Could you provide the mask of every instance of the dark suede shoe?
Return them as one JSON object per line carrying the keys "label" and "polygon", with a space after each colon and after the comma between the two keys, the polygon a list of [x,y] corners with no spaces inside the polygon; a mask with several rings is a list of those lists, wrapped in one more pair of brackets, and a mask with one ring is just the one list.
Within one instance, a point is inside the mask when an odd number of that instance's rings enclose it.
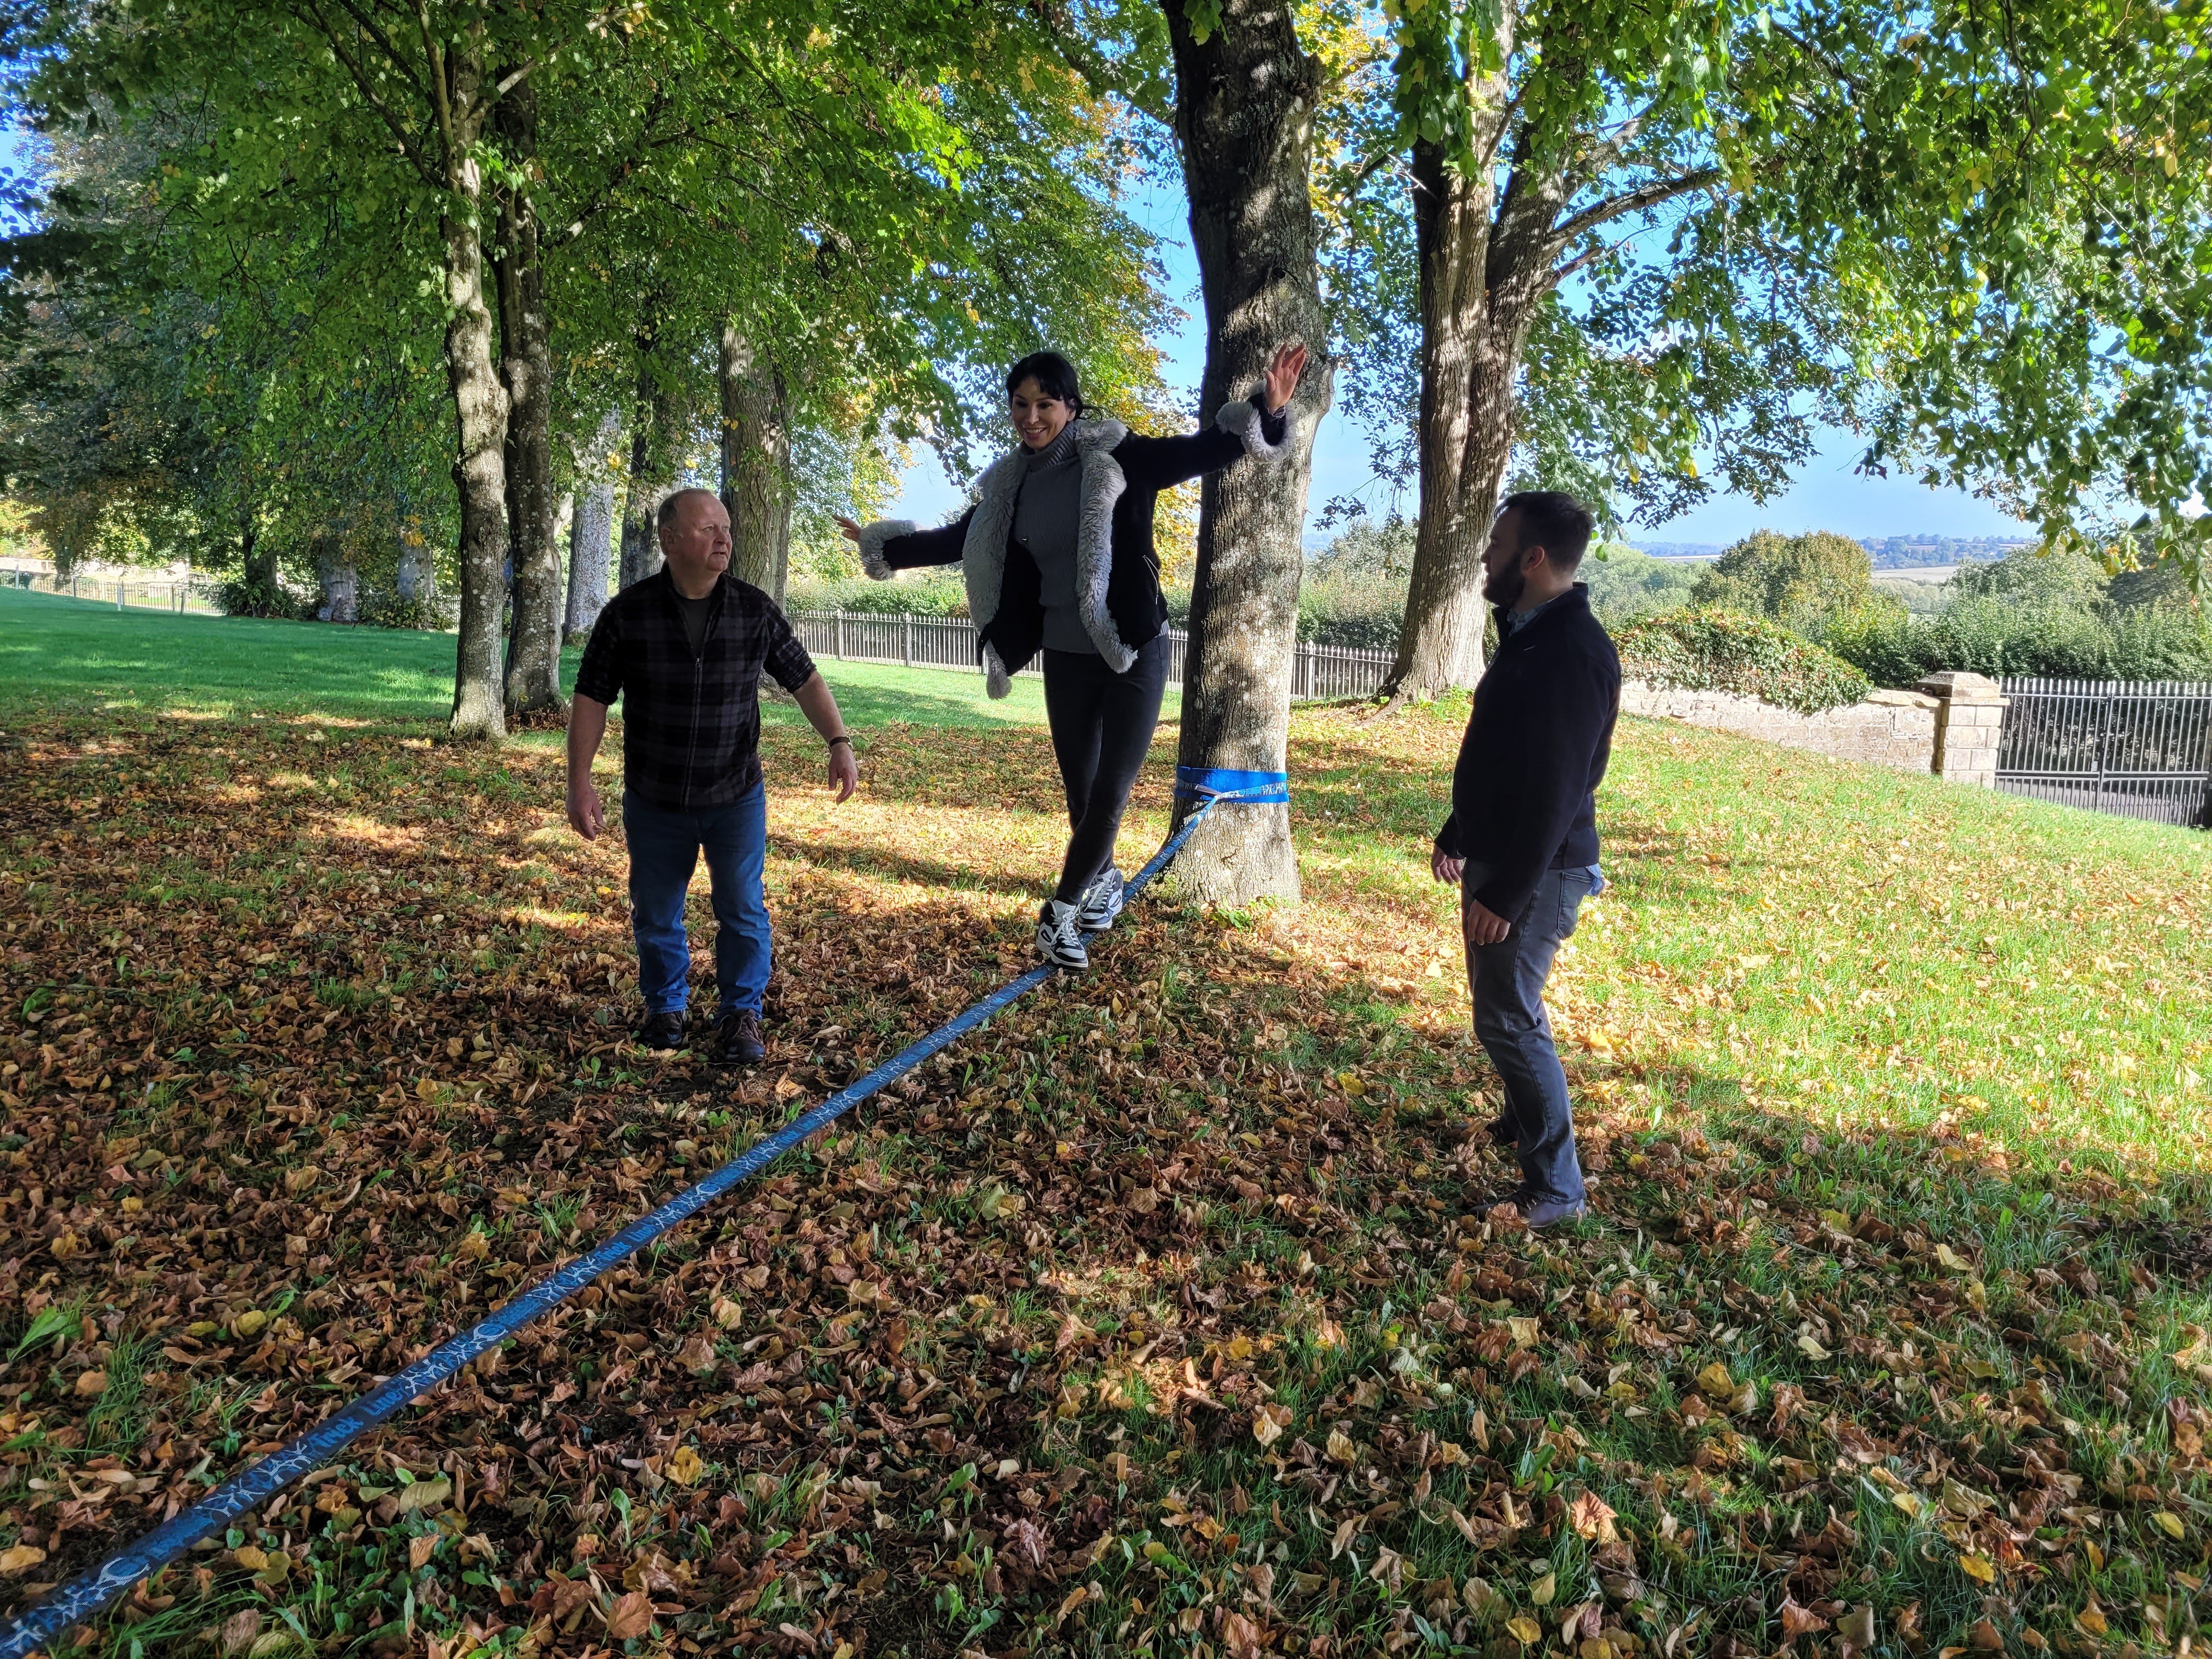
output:
{"label": "dark suede shoe", "polygon": [[1472,1212],[1477,1219],[1487,1220],[1502,1209],[1511,1206],[1517,1213],[1532,1200],[1526,1188],[1516,1186],[1511,1192],[1479,1203],[1473,1207]]}
{"label": "dark suede shoe", "polygon": [[649,1014],[638,1033],[638,1041],[647,1048],[663,1051],[678,1049],[684,1046],[685,1036],[685,1016],[681,1011],[664,1011]]}
{"label": "dark suede shoe", "polygon": [[1490,1123],[1488,1130],[1492,1145],[1502,1147],[1511,1147],[1517,1145],[1517,1128],[1510,1114],[1501,1114]]}
{"label": "dark suede shoe", "polygon": [[765,1047],[759,1013],[748,1008],[726,1009],[716,1021],[714,1058],[722,1064],[754,1065],[764,1059]]}

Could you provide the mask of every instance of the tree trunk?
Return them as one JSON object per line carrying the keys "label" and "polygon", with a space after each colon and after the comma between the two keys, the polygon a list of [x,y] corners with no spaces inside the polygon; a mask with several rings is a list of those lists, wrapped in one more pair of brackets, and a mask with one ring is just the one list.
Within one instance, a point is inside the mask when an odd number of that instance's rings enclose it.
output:
{"label": "tree trunk", "polygon": [[[493,360],[491,313],[485,302],[480,229],[484,199],[481,167],[468,149],[456,148],[450,161],[450,207],[440,222],[444,246],[445,354],[456,416],[458,442],[453,468],[460,517],[459,564],[461,587],[455,693],[449,729],[455,738],[499,740],[504,737],[501,622],[505,596],[502,575],[508,556],[504,449],[507,401]],[[447,61],[456,131],[471,137],[481,129],[482,64],[458,50]]]}
{"label": "tree trunk", "polygon": [[625,588],[658,571],[663,561],[657,538],[656,514],[673,480],[674,402],[654,372],[654,336],[648,331],[641,333],[639,374],[632,425],[632,447],[622,528],[619,586]]}
{"label": "tree trunk", "polygon": [[[550,366],[538,223],[527,191],[506,186],[499,191],[498,246],[494,262],[501,319],[501,373],[508,407],[504,450],[506,495],[513,565],[513,636],[507,653],[504,694],[506,711],[514,716],[565,708],[560,684],[561,565],[555,537],[550,441]],[[510,160],[526,167],[536,153],[538,117],[534,82],[525,80],[496,106],[495,124]]]}
{"label": "tree trunk", "polygon": [[[1256,390],[1273,350],[1285,341],[1305,341],[1315,355],[1292,409],[1288,452],[1267,462],[1249,458],[1203,483],[1191,620],[1192,648],[1182,692],[1179,764],[1211,769],[1284,772],[1312,435],[1334,390],[1315,263],[1315,234],[1308,182],[1311,123],[1321,68],[1301,48],[1287,0],[1224,0],[1218,26],[1200,43],[1179,0],[1164,0],[1177,80],[1176,123],[1208,328],[1200,418]],[[1213,811],[1194,835],[1176,864],[1177,882],[1201,902],[1233,908],[1262,896],[1297,897],[1299,887],[1286,806],[1228,804]]]}
{"label": "tree trunk", "polygon": [[342,544],[319,533],[310,540],[321,594],[316,611],[319,621],[348,625],[358,622],[359,574],[352,557]]}
{"label": "tree trunk", "polygon": [[1513,366],[1507,364],[1501,382],[1488,331],[1486,261],[1493,191],[1488,177],[1474,182],[1447,166],[1436,146],[1417,144],[1413,164],[1422,338],[1419,437],[1421,490],[1415,556],[1395,661],[1382,690],[1393,696],[1473,686],[1484,670],[1481,557],[1512,445]]}
{"label": "tree trunk", "polygon": [[739,579],[765,591],[781,606],[786,592],[793,504],[789,475],[790,444],[787,388],[780,370],[763,361],[732,324],[724,324],[720,343],[721,500],[730,517],[733,544],[732,569]]}
{"label": "tree trunk", "polygon": [[614,514],[614,486],[605,470],[604,458],[619,438],[619,419],[611,410],[601,419],[595,451],[595,466],[576,492],[570,528],[570,544],[564,643],[589,633],[606,600]]}
{"label": "tree trunk", "polygon": [[[1519,366],[1538,303],[1558,281],[1554,226],[1572,191],[1563,157],[1529,149],[1524,131],[1515,149],[1502,196],[1494,165],[1456,173],[1433,145],[1416,144],[1412,154],[1423,335],[1420,425],[1421,514],[1407,609],[1387,691],[1398,696],[1471,686],[1483,672],[1482,555],[1513,452]],[[1478,155],[1496,156],[1516,101],[1503,70],[1469,88]],[[1500,9],[1501,61],[1512,58],[1518,10],[1510,4]],[[1554,52],[1545,61],[1565,84],[1574,84],[1580,67]]]}
{"label": "tree trunk", "polygon": [[242,574],[244,584],[258,596],[275,597],[279,585],[277,544],[261,539],[256,525],[250,515],[242,520],[240,532]]}

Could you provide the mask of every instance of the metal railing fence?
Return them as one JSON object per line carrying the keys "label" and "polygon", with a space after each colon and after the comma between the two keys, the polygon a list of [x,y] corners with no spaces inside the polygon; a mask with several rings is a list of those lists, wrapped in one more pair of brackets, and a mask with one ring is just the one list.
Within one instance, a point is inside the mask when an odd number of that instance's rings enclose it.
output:
{"label": "metal railing fence", "polygon": [[155,609],[174,614],[221,615],[213,598],[218,582],[198,577],[183,580],[132,577],[106,572],[58,577],[52,571],[18,568],[0,569],[0,587],[53,594],[124,609]]}
{"label": "metal railing fence", "polygon": [[1996,780],[2000,790],[2066,805],[2173,824],[2204,826],[2212,793],[2212,682],[2113,682],[2017,678],[2002,682],[2008,703],[2001,732]]}
{"label": "metal railing fence", "polygon": [[[790,611],[789,620],[811,654],[841,660],[957,668],[980,672],[976,629],[964,617],[837,611]],[[1298,701],[1347,698],[1370,695],[1381,686],[1393,661],[1393,653],[1383,649],[1333,647],[1300,641],[1292,664],[1292,699]],[[1170,629],[1169,684],[1182,685],[1188,654],[1188,637],[1183,630]],[[1034,661],[1019,676],[1036,678],[1042,672]]]}

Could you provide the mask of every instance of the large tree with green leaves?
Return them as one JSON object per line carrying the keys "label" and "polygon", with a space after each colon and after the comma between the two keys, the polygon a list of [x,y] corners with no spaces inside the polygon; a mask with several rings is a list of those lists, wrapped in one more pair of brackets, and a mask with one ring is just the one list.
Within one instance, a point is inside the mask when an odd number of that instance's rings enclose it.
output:
{"label": "large tree with green leaves", "polygon": [[2197,538],[2179,510],[2204,472],[2204,167],[2172,159],[2202,153],[2207,80],[2203,5],[1993,11],[1964,3],[1904,9],[1856,0],[1775,6],[1711,0],[1650,5],[1391,2],[1390,123],[1371,120],[1340,175],[1354,189],[1402,191],[1419,325],[1420,544],[1393,684],[1402,692],[1467,682],[1480,668],[1479,550],[1510,474],[1593,493],[1608,511],[1662,519],[1720,483],[1758,497],[1784,481],[1823,417],[1866,434],[1865,461],[1995,491],[2051,526],[2077,523],[2103,490],[2146,505],[2168,542]]}

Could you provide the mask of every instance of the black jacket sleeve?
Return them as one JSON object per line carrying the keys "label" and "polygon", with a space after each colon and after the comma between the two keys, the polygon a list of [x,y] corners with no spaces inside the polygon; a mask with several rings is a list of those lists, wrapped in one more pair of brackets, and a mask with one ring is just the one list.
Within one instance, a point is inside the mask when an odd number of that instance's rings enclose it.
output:
{"label": "black jacket sleeve", "polygon": [[1473,896],[1492,914],[1510,921],[1519,915],[1565,836],[1589,790],[1591,766],[1613,710],[1617,690],[1600,664],[1579,656],[1505,723],[1492,757],[1497,770],[1492,785],[1504,792],[1505,808],[1498,816],[1504,832],[1492,860],[1490,874]]}
{"label": "black jacket sleeve", "polygon": [[975,511],[970,508],[951,524],[925,530],[906,520],[875,520],[863,526],[860,547],[864,568],[872,578],[885,580],[898,569],[949,565],[961,562],[969,525]]}
{"label": "black jacket sleeve", "polygon": [[1287,441],[1287,413],[1269,414],[1257,395],[1247,402],[1226,406],[1212,426],[1194,434],[1168,437],[1130,436],[1117,448],[1116,456],[1132,487],[1163,491],[1231,465],[1247,453],[1271,454],[1280,450]]}

